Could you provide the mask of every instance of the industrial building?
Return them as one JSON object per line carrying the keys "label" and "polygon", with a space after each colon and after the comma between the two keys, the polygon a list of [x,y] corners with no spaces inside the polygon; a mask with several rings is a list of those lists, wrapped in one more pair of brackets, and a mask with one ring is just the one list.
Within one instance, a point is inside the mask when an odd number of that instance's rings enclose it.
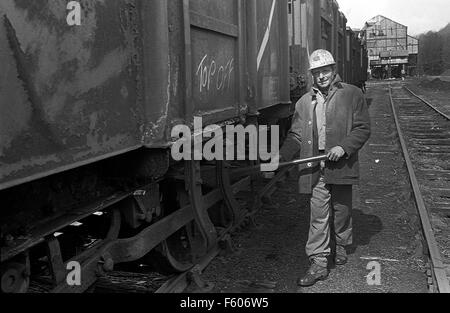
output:
{"label": "industrial building", "polygon": [[360,34],[367,47],[369,56],[369,71],[372,77],[383,79],[401,77],[403,69],[407,75],[416,75],[417,60],[419,45],[418,39],[408,35],[408,27],[381,15],[378,15],[365,23],[365,25]]}

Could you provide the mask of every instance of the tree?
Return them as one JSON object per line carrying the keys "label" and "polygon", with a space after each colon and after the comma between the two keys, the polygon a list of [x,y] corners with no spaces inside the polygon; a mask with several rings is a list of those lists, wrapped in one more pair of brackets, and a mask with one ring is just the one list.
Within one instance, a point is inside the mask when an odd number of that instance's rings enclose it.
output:
{"label": "tree", "polygon": [[435,32],[429,32],[419,37],[419,63],[423,70],[425,74],[430,75],[439,75],[442,71],[442,49],[443,45],[441,36]]}
{"label": "tree", "polygon": [[419,49],[418,62],[424,73],[428,75],[440,75],[446,70],[450,69],[450,23],[447,26],[438,32],[429,32],[420,36],[419,39]]}
{"label": "tree", "polygon": [[445,28],[440,31],[439,32],[442,38],[443,43],[442,48],[442,55],[443,69],[444,71],[450,69],[450,22]]}

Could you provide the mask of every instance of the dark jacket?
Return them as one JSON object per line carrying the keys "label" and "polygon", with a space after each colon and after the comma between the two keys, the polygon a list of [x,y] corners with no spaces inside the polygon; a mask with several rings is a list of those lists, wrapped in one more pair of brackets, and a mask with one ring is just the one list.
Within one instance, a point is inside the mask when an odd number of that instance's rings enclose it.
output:
{"label": "dark jacket", "polygon": [[[327,109],[326,114],[326,153],[334,147],[341,146],[347,154],[338,162],[326,161],[325,176],[325,184],[352,185],[359,183],[359,168],[358,153],[370,137],[370,119],[365,98],[361,90],[354,86],[343,83],[338,74],[331,86],[326,102]],[[300,149],[300,158],[303,159],[319,155],[315,108],[317,104],[314,88],[297,102],[290,132],[280,152],[281,161],[289,161]],[[300,166],[300,177],[299,186],[301,194],[311,194],[319,179],[320,163],[311,163]]]}

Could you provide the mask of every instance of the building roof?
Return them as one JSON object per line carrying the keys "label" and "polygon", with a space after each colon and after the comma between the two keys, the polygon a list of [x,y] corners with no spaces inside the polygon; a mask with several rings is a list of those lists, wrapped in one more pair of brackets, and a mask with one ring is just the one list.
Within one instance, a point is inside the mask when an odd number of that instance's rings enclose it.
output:
{"label": "building roof", "polygon": [[414,43],[418,43],[419,41],[419,39],[413,36],[408,35],[408,42],[410,45],[409,40],[409,39],[413,39]]}
{"label": "building roof", "polygon": [[398,24],[406,28],[407,28],[407,26],[397,22],[398,21],[395,21],[382,15],[377,15],[366,22],[364,28],[362,29],[367,29],[368,27],[376,24],[380,22],[381,20],[386,19],[393,22],[394,23]]}

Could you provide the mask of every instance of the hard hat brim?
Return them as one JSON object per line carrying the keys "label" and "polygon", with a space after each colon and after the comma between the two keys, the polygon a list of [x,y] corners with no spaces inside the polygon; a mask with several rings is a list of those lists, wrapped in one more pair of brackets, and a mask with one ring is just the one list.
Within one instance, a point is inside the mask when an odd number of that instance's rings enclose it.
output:
{"label": "hard hat brim", "polygon": [[332,63],[326,65],[314,67],[310,67],[309,70],[309,71],[313,71],[312,70],[321,68],[329,66],[335,66],[336,64],[336,62]]}

